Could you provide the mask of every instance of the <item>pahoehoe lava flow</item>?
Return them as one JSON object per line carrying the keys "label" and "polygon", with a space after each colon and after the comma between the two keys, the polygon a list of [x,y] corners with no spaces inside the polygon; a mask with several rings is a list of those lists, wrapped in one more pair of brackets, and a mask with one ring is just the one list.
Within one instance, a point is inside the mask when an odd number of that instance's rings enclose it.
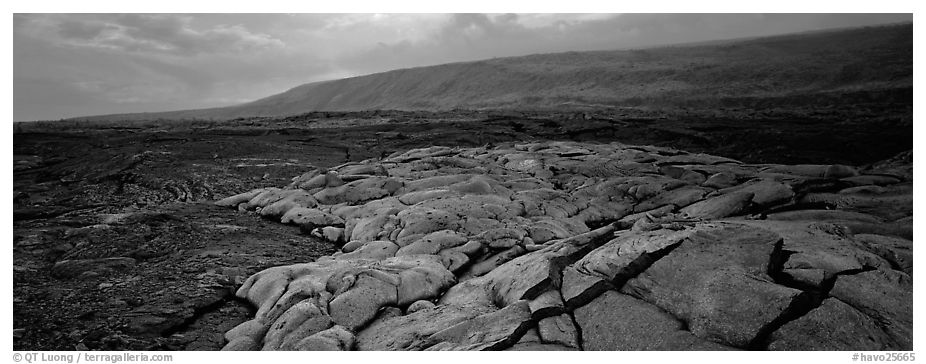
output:
{"label": "pahoehoe lava flow", "polygon": [[912,168],[902,163],[882,163],[862,169],[844,165],[747,164],[727,158],[660,147],[566,142],[537,142],[490,148],[429,147],[312,171],[295,177],[288,186],[259,188],[223,199],[215,203],[292,224],[341,247],[339,251],[315,261],[269,268],[248,278],[235,293],[258,308],[253,318],[226,332],[226,350],[732,350],[910,350],[912,346]]}

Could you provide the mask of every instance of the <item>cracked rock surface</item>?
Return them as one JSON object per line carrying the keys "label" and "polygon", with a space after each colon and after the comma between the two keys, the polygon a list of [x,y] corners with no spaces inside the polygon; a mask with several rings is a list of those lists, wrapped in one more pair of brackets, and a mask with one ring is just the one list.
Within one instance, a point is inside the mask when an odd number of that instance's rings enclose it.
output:
{"label": "cracked rock surface", "polygon": [[[248,278],[235,293],[258,308],[253,318],[226,333],[227,350],[912,350],[912,177],[900,158],[868,166],[747,164],[728,158],[659,147],[568,142],[545,142],[474,148],[428,147],[306,172],[287,185],[251,190],[219,200],[217,204],[292,224],[341,248],[338,252],[311,262],[269,268]],[[61,268],[62,274],[79,274],[79,268]]]}

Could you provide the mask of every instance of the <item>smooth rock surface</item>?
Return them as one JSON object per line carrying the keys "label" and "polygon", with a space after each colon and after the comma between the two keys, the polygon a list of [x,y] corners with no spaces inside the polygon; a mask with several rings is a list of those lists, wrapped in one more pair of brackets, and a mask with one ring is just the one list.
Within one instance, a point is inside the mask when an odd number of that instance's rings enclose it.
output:
{"label": "smooth rock surface", "polygon": [[527,330],[530,319],[530,310],[526,301],[519,301],[497,311],[485,314],[463,322],[431,335],[428,340],[428,350],[484,350],[501,349],[513,345],[519,336]]}
{"label": "smooth rock surface", "polygon": [[823,301],[821,305],[804,316],[786,324],[772,335],[771,342],[768,346],[770,350],[814,350],[837,351],[862,350],[871,351],[900,350],[891,338],[880,329],[874,320],[848,305],[834,298],[830,298]]}
{"label": "smooth rock surface", "polygon": [[[751,165],[727,158],[660,147],[547,141],[471,148],[436,146],[304,173],[288,186],[256,189],[218,201],[219,205],[273,217],[342,247],[339,252],[312,262],[268,268],[245,280],[235,294],[258,307],[254,318],[227,332],[227,349],[310,350],[575,350],[710,350],[753,349],[868,350],[875,347],[908,348],[912,345],[912,172],[900,163],[911,158],[860,168],[829,164]],[[825,329],[840,319],[852,325]]]}
{"label": "smooth rock surface", "polygon": [[802,299],[801,291],[775,284],[768,275],[769,261],[780,247],[781,237],[768,231],[741,225],[721,224],[714,229],[695,232],[682,244],[638,276],[628,281],[621,291],[654,304],[687,323],[692,333],[701,338],[730,346],[742,348],[748,347],[758,336],[763,328],[785,313],[791,305],[798,303]]}
{"label": "smooth rock surface", "polygon": [[875,320],[878,324],[896,343],[899,350],[912,350],[913,312],[913,287],[912,278],[905,273],[891,270],[874,270],[853,275],[840,276],[830,292],[832,296],[849,305]]}

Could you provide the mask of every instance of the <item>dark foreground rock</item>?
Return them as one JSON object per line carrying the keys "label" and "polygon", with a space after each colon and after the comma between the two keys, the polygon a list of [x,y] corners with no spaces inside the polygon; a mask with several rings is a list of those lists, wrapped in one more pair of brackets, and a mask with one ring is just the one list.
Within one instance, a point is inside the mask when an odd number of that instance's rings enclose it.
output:
{"label": "dark foreground rock", "polygon": [[[606,219],[632,212],[616,221],[617,233],[649,231],[657,236],[692,223],[661,219],[691,203],[744,188],[757,195],[741,216],[756,218],[812,210],[841,214],[787,222],[808,225],[823,219],[854,234],[902,239],[871,251],[885,269],[903,268],[903,245],[911,240],[912,217],[893,218],[913,209],[903,196],[912,195],[912,120],[908,103],[886,103],[866,91],[837,95],[851,101],[853,109],[797,108],[786,99],[782,107],[757,112],[730,109],[680,110],[621,109],[542,111],[495,111],[401,112],[397,111],[321,112],[282,118],[256,118],[228,121],[75,122],[67,121],[17,123],[13,136],[13,346],[15,350],[217,350],[227,344],[224,332],[255,317],[257,308],[233,296],[246,278],[269,267],[314,261],[342,248],[337,260],[390,258],[406,240],[423,236],[390,236],[395,226],[429,220],[468,239],[465,243],[438,252],[459,282],[484,275],[519,256],[542,249],[541,242],[569,238],[614,222]],[[524,206],[533,224],[525,229],[504,225],[475,239],[479,227],[496,216],[469,219],[467,231],[460,231],[458,214],[428,215],[429,210],[394,212],[426,200],[457,193],[507,195],[502,187],[543,203]],[[568,255],[561,275],[549,274],[528,295],[532,322],[573,312],[602,292],[621,287],[566,263],[581,257]],[[778,282],[801,289],[827,291],[835,274],[850,274],[876,266],[857,252],[855,243],[824,254],[793,254]],[[285,210],[297,203],[312,204],[307,192],[319,187],[334,187],[320,197],[326,200],[361,185],[385,197],[344,222],[344,212],[367,203],[353,203],[335,214],[326,206]],[[457,148],[434,148],[430,158],[394,160],[420,175],[412,176],[376,161],[356,162],[435,145],[474,147],[492,145],[515,154],[506,161],[470,158],[487,150],[461,155]],[[233,207],[272,186],[286,190],[291,178],[314,170],[297,183],[305,193],[293,193],[258,213],[246,214],[210,203],[242,192],[257,191],[226,202]],[[571,194],[589,178],[612,179],[618,176],[650,179],[628,195],[618,190],[597,197],[587,209],[591,197]],[[51,275],[52,266],[63,260],[91,260],[123,257],[135,259],[134,267],[85,271],[72,278]],[[540,140],[568,140],[592,143],[550,148],[559,160],[530,178],[522,174],[536,165],[529,154],[543,151],[510,145]],[[729,157],[723,158],[665,148],[631,147],[633,153],[662,150],[631,162],[593,144],[618,140],[637,145],[656,145]],[[420,300],[402,307],[386,306],[366,327],[372,327],[387,312],[409,314],[442,306],[438,300]],[[571,349],[558,344],[543,343],[533,326],[512,348]],[[323,315],[296,327],[286,326],[275,337],[307,337],[313,322],[324,323]],[[809,164],[803,175],[787,174],[789,169],[767,163]],[[837,230],[820,226],[806,240],[834,237]],[[239,348],[263,349],[268,342],[241,338]],[[408,192],[390,192],[389,178],[405,181]],[[633,201],[631,205],[598,206],[608,199]],[[603,243],[596,240],[576,251],[579,256]],[[665,252],[658,248],[638,261],[643,263]],[[828,248],[852,239],[827,239]],[[477,316],[498,308],[493,306],[474,311]],[[834,164],[856,167],[852,174]],[[576,293],[557,304],[556,296]],[[358,336],[352,349],[364,349]],[[909,100],[909,91],[896,96]]]}

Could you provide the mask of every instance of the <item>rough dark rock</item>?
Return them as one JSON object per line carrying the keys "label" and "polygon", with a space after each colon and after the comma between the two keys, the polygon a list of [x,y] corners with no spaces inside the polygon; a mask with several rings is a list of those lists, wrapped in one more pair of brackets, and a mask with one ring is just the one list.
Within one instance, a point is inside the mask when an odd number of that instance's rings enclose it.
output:
{"label": "rough dark rock", "polygon": [[51,274],[56,277],[64,279],[72,279],[91,272],[97,275],[106,275],[118,272],[125,272],[130,270],[135,267],[136,263],[135,259],[127,257],[115,257],[111,258],[66,260],[58,261],[51,269]]}

